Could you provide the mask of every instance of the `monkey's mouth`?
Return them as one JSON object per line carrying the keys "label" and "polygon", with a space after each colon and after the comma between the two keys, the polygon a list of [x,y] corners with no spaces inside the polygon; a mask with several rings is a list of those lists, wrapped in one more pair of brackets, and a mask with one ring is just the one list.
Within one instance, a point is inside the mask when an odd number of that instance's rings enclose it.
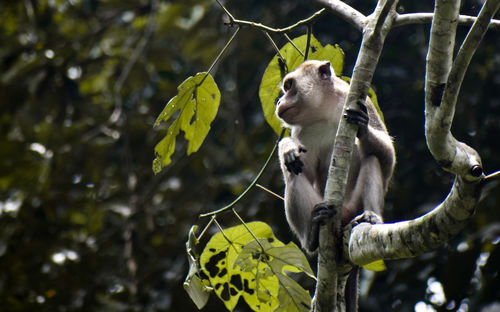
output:
{"label": "monkey's mouth", "polygon": [[[288,121],[287,120],[287,115],[289,115],[295,111],[298,109],[294,106],[280,106],[277,113],[278,117],[284,120],[284,121]],[[291,116],[288,116],[289,117]]]}

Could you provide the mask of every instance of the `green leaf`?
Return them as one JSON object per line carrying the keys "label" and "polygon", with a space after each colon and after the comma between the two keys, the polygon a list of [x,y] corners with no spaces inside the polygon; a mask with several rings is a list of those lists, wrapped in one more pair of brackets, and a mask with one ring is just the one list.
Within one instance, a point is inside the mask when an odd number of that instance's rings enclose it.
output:
{"label": "green leaf", "polygon": [[[284,47],[279,50],[286,62],[286,65],[280,67],[278,54],[271,60],[264,73],[259,90],[259,96],[264,114],[266,120],[276,133],[280,133],[281,127],[281,123],[275,115],[275,103],[280,94],[280,84],[282,80],[287,73],[292,71],[302,63],[304,59],[303,55],[289,42]],[[323,47],[319,41],[313,36],[311,36],[310,45],[310,50],[309,59],[322,60],[329,60],[336,74],[339,75],[342,73],[344,54],[338,45],[333,46],[329,45]],[[307,34],[292,40],[294,45],[302,51],[306,50]]]}
{"label": "green leaf", "polygon": [[181,129],[185,134],[185,138],[188,142],[187,154],[189,155],[198,150],[206,137],[210,129],[210,125],[217,113],[220,102],[220,92],[212,76],[208,73],[199,73],[192,77],[187,78],[178,88],[178,94],[168,102],[164,109],[158,117],[155,123],[155,128],[162,122],[167,121],[174,116],[175,113],[179,113],[169,127],[165,136],[155,147],[156,158],[153,162],[153,172],[157,173],[171,162],[171,156],[175,149],[175,140]]}
{"label": "green leaf", "polygon": [[305,290],[291,278],[283,274],[279,276],[279,277],[281,287],[279,292],[278,299],[280,303],[279,307],[274,312],[306,312],[311,310],[311,297],[308,291]]}

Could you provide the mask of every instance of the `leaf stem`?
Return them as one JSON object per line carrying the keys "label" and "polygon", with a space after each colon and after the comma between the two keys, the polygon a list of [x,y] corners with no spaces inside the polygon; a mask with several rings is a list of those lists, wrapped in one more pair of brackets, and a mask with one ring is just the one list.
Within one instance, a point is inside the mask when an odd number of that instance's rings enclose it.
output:
{"label": "leaf stem", "polygon": [[279,57],[280,58],[284,61],[285,60],[281,53],[279,48],[267,31],[263,31],[266,36],[270,41],[272,45]]}
{"label": "leaf stem", "polygon": [[229,204],[217,210],[208,213],[202,214],[200,214],[200,217],[204,217],[216,215],[219,213],[223,212],[231,208],[242,198],[246,195],[246,194],[257,182],[266,168],[272,157],[277,147],[279,142],[284,135],[285,131],[285,129],[283,129],[278,139],[260,171],[254,179],[246,189],[234,200]]}
{"label": "leaf stem", "polygon": [[259,245],[261,247],[261,251],[264,252],[264,247],[260,241],[256,236],[246,224],[239,214],[236,212],[234,208],[232,208],[232,211],[242,224],[251,235],[254,239]]}
{"label": "leaf stem", "polygon": [[306,49],[305,50],[304,61],[306,61],[308,59],[309,55],[310,43],[312,32],[312,25],[310,24],[308,24],[307,31]]}
{"label": "leaf stem", "polygon": [[289,36],[285,33],[284,34],[285,37],[291,45],[298,51],[300,55],[304,56],[304,53],[300,50]]}
{"label": "leaf stem", "polygon": [[198,241],[201,240],[201,239],[206,231],[211,225],[214,222],[216,222],[215,218],[217,217],[214,215],[213,215],[209,222],[207,224],[204,228],[200,234],[197,238]]}
{"label": "leaf stem", "polygon": [[207,76],[209,75],[213,68],[218,62],[227,49],[234,39],[239,31],[241,27],[238,27],[231,37],[225,45],[214,61],[212,63],[206,73],[206,74],[197,86],[198,86],[202,85]]}

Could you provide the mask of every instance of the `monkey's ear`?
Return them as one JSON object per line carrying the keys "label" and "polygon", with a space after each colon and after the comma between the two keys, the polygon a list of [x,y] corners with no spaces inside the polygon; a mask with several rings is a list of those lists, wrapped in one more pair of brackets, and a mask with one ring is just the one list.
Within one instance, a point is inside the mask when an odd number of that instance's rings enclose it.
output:
{"label": "monkey's ear", "polygon": [[319,66],[318,70],[320,78],[321,79],[323,80],[330,79],[332,75],[332,71],[331,67],[330,62],[327,61],[325,62]]}

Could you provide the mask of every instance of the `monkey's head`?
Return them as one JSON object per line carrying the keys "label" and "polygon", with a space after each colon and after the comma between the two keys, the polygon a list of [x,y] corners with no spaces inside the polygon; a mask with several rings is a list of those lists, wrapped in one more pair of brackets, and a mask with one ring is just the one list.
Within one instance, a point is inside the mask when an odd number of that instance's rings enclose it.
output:
{"label": "monkey's head", "polygon": [[329,121],[336,116],[340,116],[341,111],[345,96],[347,83],[336,77],[333,69],[328,61],[321,61],[311,60],[303,63],[292,72],[286,75],[283,81],[282,87],[283,95],[279,100],[276,107],[276,114],[286,125],[293,126],[305,126],[316,122]]}

